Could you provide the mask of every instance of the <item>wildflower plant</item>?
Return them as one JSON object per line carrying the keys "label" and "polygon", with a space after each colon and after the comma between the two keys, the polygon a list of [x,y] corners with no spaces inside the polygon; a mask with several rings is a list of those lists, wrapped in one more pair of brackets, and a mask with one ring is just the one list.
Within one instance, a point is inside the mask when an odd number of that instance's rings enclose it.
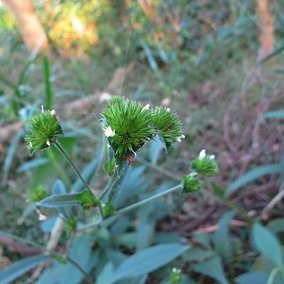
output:
{"label": "wildflower plant", "polygon": [[[120,188],[119,184],[124,176],[125,169],[131,165],[136,157],[144,148],[149,141],[160,139],[167,150],[173,143],[180,142],[185,137],[182,132],[180,120],[175,112],[167,108],[144,106],[140,103],[120,97],[113,97],[102,113],[101,123],[102,127],[102,133],[105,138],[105,148],[109,151],[104,151],[99,161],[99,166],[104,160],[103,155],[108,153],[108,160],[103,167],[110,177],[108,183],[99,193],[89,186],[88,182],[60,143],[58,138],[63,132],[60,121],[53,110],[48,110],[34,115],[31,119],[29,132],[25,139],[27,148],[32,152],[46,149],[54,145],[69,163],[76,173],[82,185],[81,190],[67,192],[59,194],[50,193],[44,189],[38,188],[33,193],[31,199],[36,205],[36,211],[42,220],[47,217],[40,212],[41,207],[57,209],[60,214],[59,226],[55,225],[56,231],[44,250],[43,260],[47,255],[62,263],[68,262],[81,272],[88,283],[95,283],[79,264],[69,257],[58,253],[54,250],[65,225],[66,231],[74,233],[84,231],[103,223],[105,219],[109,219],[110,223],[114,221],[116,216],[126,213],[165,195],[178,191],[187,193],[199,191],[203,185],[202,177],[212,176],[218,172],[218,166],[213,156],[206,154],[205,150],[201,151],[198,157],[192,162],[190,172],[182,178],[179,183],[163,191],[157,192],[151,196],[131,204],[127,204],[121,207],[114,202]],[[80,207],[84,210],[92,210],[92,219],[83,223],[79,221],[78,210],[71,210],[75,207]],[[170,259],[176,257],[188,248],[181,245],[168,245],[164,252],[172,251]],[[171,276],[171,283],[178,283],[180,276],[180,270],[174,270]],[[153,250],[153,256],[162,249],[157,245]],[[120,272],[114,278],[118,280],[121,276]],[[165,263],[163,258],[161,265]]]}
{"label": "wildflower plant", "polygon": [[60,124],[59,120],[56,115],[54,110],[49,111],[45,111],[44,112],[42,108],[42,112],[34,115],[31,120],[30,125],[30,134],[27,135],[25,139],[27,147],[32,153],[36,151],[48,148],[49,146],[57,141],[58,136],[64,134]]}
{"label": "wildflower plant", "polygon": [[144,106],[140,103],[119,97],[114,97],[102,114],[103,130],[108,142],[114,153],[115,158],[118,163],[126,159],[130,156],[135,156],[140,149],[142,149],[145,144],[156,137],[159,137],[164,143],[166,147],[170,147],[174,142],[181,142],[181,140],[184,136],[181,130],[181,122],[176,113],[167,108],[156,107],[151,109],[149,105]]}

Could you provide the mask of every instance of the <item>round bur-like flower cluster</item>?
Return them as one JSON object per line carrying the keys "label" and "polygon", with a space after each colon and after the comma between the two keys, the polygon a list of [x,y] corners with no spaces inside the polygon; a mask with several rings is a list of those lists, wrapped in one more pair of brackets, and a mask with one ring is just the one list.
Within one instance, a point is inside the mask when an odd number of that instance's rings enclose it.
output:
{"label": "round bur-like flower cluster", "polygon": [[63,133],[59,120],[57,118],[54,110],[50,111],[44,111],[41,113],[35,114],[31,119],[31,125],[30,134],[26,135],[25,139],[27,148],[32,152],[43,149],[48,148],[52,143],[56,142],[58,135],[64,134]]}
{"label": "round bur-like flower cluster", "polygon": [[135,156],[138,151],[142,148],[145,143],[156,136],[157,136],[164,141],[166,146],[169,147],[172,143],[181,141],[184,136],[181,131],[181,123],[175,112],[165,108],[152,108],[148,105],[144,106],[139,103],[120,97],[113,97],[103,113],[103,130],[113,151],[117,160],[128,160],[130,156]]}
{"label": "round bur-like flower cluster", "polygon": [[110,144],[115,153],[116,158],[120,159],[124,159],[130,154],[135,154],[146,142],[152,138],[155,132],[151,126],[152,116],[151,112],[147,109],[146,109],[139,103],[121,98],[113,98],[103,113],[104,131],[105,136],[107,137]]}
{"label": "round bur-like flower cluster", "polygon": [[181,131],[181,122],[179,118],[177,117],[176,113],[172,111],[168,108],[164,108],[156,107],[153,112],[153,117],[152,119],[154,127],[157,129],[157,133],[162,137],[167,147],[176,142],[181,142],[181,139],[185,138]]}

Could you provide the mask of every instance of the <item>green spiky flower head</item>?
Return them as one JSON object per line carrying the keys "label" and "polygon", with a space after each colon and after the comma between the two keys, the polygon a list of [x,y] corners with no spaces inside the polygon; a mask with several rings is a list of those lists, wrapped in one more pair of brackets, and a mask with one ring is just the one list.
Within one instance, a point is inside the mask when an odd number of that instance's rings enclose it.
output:
{"label": "green spiky flower head", "polygon": [[152,115],[148,105],[144,107],[140,103],[119,97],[114,97],[106,108],[102,114],[103,128],[105,134],[117,160],[125,160],[130,155],[135,155],[140,148],[155,135],[155,130],[152,126]]}
{"label": "green spiky flower head", "polygon": [[185,176],[184,175],[183,182],[183,191],[188,193],[189,192],[198,192],[201,188],[203,184],[202,183],[202,182],[197,176],[196,172],[193,172],[189,174]]}
{"label": "green spiky flower head", "polygon": [[219,168],[214,155],[210,155],[206,154],[206,150],[204,149],[202,150],[201,150],[198,157],[194,160],[193,161],[191,167],[194,170],[198,173],[204,176],[214,176],[218,173],[219,169]]}
{"label": "green spiky flower head", "polygon": [[60,123],[56,115],[54,110],[50,111],[43,111],[40,113],[36,114],[31,118],[30,127],[30,132],[25,138],[27,148],[32,152],[50,147],[49,146],[53,143],[57,141],[57,137],[63,133]]}
{"label": "green spiky flower head", "polygon": [[153,114],[152,121],[153,125],[157,130],[159,136],[162,137],[167,147],[170,147],[173,143],[177,142],[181,142],[181,141],[184,137],[181,130],[181,122],[176,113],[168,108],[165,108],[157,107],[153,110]]}

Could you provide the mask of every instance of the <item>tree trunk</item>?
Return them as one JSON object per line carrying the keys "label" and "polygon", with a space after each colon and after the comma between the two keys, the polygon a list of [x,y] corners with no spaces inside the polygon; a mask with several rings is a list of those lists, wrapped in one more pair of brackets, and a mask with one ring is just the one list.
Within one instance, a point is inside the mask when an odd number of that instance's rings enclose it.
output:
{"label": "tree trunk", "polygon": [[10,9],[14,16],[16,20],[18,26],[22,34],[25,43],[30,52],[35,51],[39,49],[43,51],[48,51],[48,43],[46,35],[44,30],[34,10],[32,5],[31,0],[6,0],[5,2]]}
{"label": "tree trunk", "polygon": [[259,56],[260,58],[261,59],[265,57],[272,52],[273,52],[274,48],[274,18],[272,13],[269,7],[269,0],[257,0],[257,13],[260,30],[260,34],[259,39],[261,48]]}

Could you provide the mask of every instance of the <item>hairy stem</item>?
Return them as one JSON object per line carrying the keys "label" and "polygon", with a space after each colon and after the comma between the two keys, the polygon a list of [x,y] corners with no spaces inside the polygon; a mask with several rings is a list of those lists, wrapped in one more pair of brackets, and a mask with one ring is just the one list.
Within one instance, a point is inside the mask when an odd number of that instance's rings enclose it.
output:
{"label": "hairy stem", "polygon": [[[73,168],[82,182],[90,193],[95,196],[96,200],[97,199],[96,197],[85,180],[82,176],[79,170],[67,153],[64,149],[60,144],[60,143],[56,141],[55,144],[58,149],[70,164]],[[99,200],[99,204],[98,206],[100,215],[103,220],[104,216],[101,202]]]}
{"label": "hairy stem", "polygon": [[119,210],[115,212],[115,215],[121,214],[129,211],[134,209],[151,201],[158,198],[173,192],[179,189],[182,189],[182,185],[181,184],[177,184],[179,185],[170,188],[162,192],[150,197],[138,202],[126,207]]}

